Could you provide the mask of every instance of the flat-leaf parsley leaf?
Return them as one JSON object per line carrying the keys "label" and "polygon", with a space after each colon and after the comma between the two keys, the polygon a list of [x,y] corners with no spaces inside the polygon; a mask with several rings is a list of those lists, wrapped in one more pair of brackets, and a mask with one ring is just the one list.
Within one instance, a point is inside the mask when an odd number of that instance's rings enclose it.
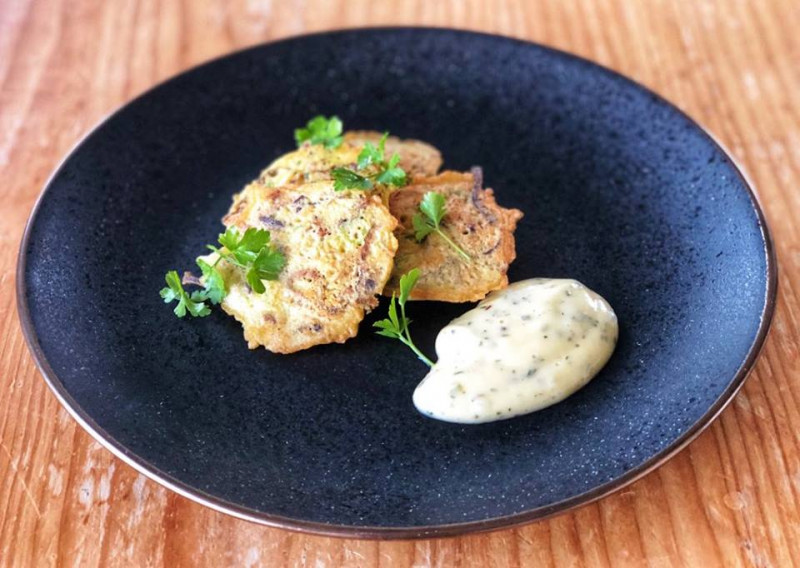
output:
{"label": "flat-leaf parsley leaf", "polygon": [[202,292],[207,299],[211,301],[215,305],[221,303],[227,294],[227,287],[223,277],[216,267],[209,264],[202,258],[197,258],[196,261],[202,272],[202,277],[204,284],[204,288]]}
{"label": "flat-leaf parsley leaf", "polygon": [[202,272],[202,280],[192,277],[189,282],[204,286],[203,289],[194,291],[190,294],[186,292],[176,270],[169,271],[165,277],[167,286],[159,292],[166,304],[178,299],[178,304],[173,310],[178,317],[184,317],[187,312],[194,317],[205,317],[211,312],[206,301],[216,305],[222,302],[227,294],[228,287],[221,272],[215,267],[220,260],[224,260],[245,271],[245,278],[251,289],[257,293],[263,293],[267,290],[262,280],[276,280],[285,264],[285,258],[270,242],[270,233],[264,229],[249,228],[242,234],[234,227],[230,227],[217,238],[223,249],[208,244],[207,247],[219,255],[213,265],[201,257],[196,262]]}
{"label": "flat-leaf parsley leaf", "polygon": [[449,244],[465,261],[469,262],[470,258],[468,254],[453,241],[441,228],[441,222],[446,214],[445,199],[442,194],[435,192],[427,192],[423,197],[419,205],[420,212],[414,215],[412,219],[413,227],[415,231],[415,237],[418,242],[422,241],[431,233],[435,232]]}
{"label": "flat-leaf parsley leaf", "polygon": [[[380,329],[375,333],[383,336],[397,339],[407,346],[416,354],[418,358],[430,367],[434,366],[433,362],[418,349],[411,338],[409,328],[411,320],[406,317],[405,306],[412,290],[421,274],[419,268],[414,268],[400,278],[400,293],[398,297],[393,293],[388,310],[388,318],[375,322],[373,326]],[[400,307],[399,315],[397,307],[398,303]]]}
{"label": "flat-leaf parsley leaf", "polygon": [[178,318],[183,318],[188,313],[194,317],[204,317],[210,314],[210,308],[205,302],[205,297],[203,293],[199,291],[193,292],[191,296],[184,289],[177,271],[172,270],[166,273],[165,280],[168,286],[160,290],[160,295],[166,304],[178,299],[178,302],[173,311]]}
{"label": "flat-leaf parsley leaf", "polygon": [[295,129],[294,136],[298,147],[307,142],[313,145],[320,144],[329,149],[334,149],[339,147],[343,140],[343,122],[336,116],[327,118],[321,114],[309,120],[304,128]]}
{"label": "flat-leaf parsley leaf", "polygon": [[388,131],[381,138],[377,146],[367,141],[357,158],[356,171],[345,168],[335,168],[332,172],[335,191],[341,191],[346,189],[361,190],[368,190],[373,188],[376,183],[398,187],[404,186],[407,182],[406,172],[399,166],[400,158],[395,151],[387,162],[385,158],[385,144],[388,137]]}
{"label": "flat-leaf parsley leaf", "polygon": [[217,253],[220,257],[246,271],[246,280],[255,293],[264,293],[266,289],[262,280],[276,280],[285,264],[285,257],[275,248],[270,243],[270,232],[263,229],[249,228],[241,235],[236,227],[229,227],[225,233],[219,235],[219,243],[225,248],[221,249],[209,245],[210,249]]}
{"label": "flat-leaf parsley leaf", "polygon": [[334,181],[334,189],[339,192],[346,189],[365,190],[373,189],[374,185],[372,180],[353,171],[345,168],[333,168],[332,173]]}

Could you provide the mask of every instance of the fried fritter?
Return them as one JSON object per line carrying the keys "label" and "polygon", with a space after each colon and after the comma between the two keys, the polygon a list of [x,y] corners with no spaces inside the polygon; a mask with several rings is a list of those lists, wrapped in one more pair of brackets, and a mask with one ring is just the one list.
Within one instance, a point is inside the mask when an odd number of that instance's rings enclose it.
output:
{"label": "fried fritter", "polygon": [[[343,142],[338,148],[330,149],[318,144],[303,144],[297,149],[279,157],[263,170],[258,179],[259,184],[268,187],[281,187],[298,184],[331,179],[331,171],[338,167],[355,169],[359,154],[367,141],[377,145],[383,134],[373,131],[354,131],[345,133]],[[438,171],[442,162],[441,154],[435,147],[417,140],[402,140],[391,135],[387,139],[385,148],[387,159],[396,151],[401,157],[400,163],[410,178],[435,175]],[[233,213],[239,207],[248,190],[259,185],[250,185],[235,195],[229,213]],[[381,192],[382,197],[386,198],[386,192]]]}
{"label": "fried fritter", "polygon": [[359,324],[365,314],[377,305],[377,298],[390,275],[397,246],[393,231],[397,223],[379,197],[366,192],[351,191],[335,192],[330,180],[289,187],[269,188],[255,181],[245,189],[246,199],[224,218],[224,223],[243,231],[250,226],[270,230],[271,241],[285,256],[286,264],[277,281],[264,281],[266,292],[258,295],[249,288],[241,271],[223,261],[219,265],[230,291],[221,304],[223,309],[242,323],[245,337],[251,349],[262,345],[272,352],[290,353],[323,343],[342,342],[356,335]]}
{"label": "fried fritter", "polygon": [[[446,171],[436,176],[417,180],[410,185],[393,192],[389,200],[390,211],[400,223],[395,231],[399,244],[392,276],[383,291],[384,296],[398,291],[400,276],[415,267],[420,268],[421,276],[411,294],[410,299],[455,302],[479,301],[492,291],[508,285],[507,270],[516,255],[513,233],[522,214],[519,210],[502,208],[496,203],[492,189],[482,189],[482,173],[479,167],[468,173]],[[442,222],[442,230],[471,257],[469,263],[461,257],[438,235],[433,232],[420,243],[415,238],[412,218],[418,211],[423,195],[431,190],[440,193],[445,197],[446,214]]]}

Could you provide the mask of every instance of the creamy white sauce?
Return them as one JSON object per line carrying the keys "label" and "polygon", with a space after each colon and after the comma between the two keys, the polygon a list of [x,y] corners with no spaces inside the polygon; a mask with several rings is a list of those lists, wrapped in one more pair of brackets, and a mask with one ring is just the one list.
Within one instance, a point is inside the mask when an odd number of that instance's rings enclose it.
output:
{"label": "creamy white sauce", "polygon": [[415,390],[413,400],[420,412],[440,420],[463,423],[478,423],[504,419],[542,409],[566,398],[588,383],[606,363],[614,350],[618,335],[617,316],[605,300],[579,282],[568,279],[531,279],[512,284],[508,288],[492,294],[471,310],[454,320],[439,332],[436,343],[437,362]]}

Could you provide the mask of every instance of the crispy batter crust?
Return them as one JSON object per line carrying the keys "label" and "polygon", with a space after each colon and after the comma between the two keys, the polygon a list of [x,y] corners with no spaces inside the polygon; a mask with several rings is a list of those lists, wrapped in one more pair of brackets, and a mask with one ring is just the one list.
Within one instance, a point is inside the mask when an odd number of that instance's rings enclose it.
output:
{"label": "crispy batter crust", "polygon": [[377,297],[390,275],[397,246],[393,231],[397,223],[378,196],[356,191],[334,192],[331,181],[324,181],[289,187],[267,187],[255,181],[244,190],[245,198],[240,200],[223,220],[227,226],[264,228],[270,230],[272,242],[286,257],[286,264],[277,281],[265,281],[265,294],[255,294],[245,282],[242,272],[221,261],[220,266],[229,285],[229,292],[222,304],[223,309],[242,323],[245,337],[251,349],[262,345],[272,352],[290,353],[323,343],[343,342],[357,334],[359,324],[365,314],[377,305]]}
{"label": "crispy batter crust", "polygon": [[344,141],[337,149],[328,149],[321,145],[304,144],[297,149],[279,157],[260,173],[259,182],[263,185],[271,187],[279,187],[315,181],[331,179],[331,170],[338,167],[355,168],[361,147]]}
{"label": "crispy batter crust", "polygon": [[[390,211],[400,222],[395,231],[399,244],[392,276],[383,291],[384,296],[398,291],[400,276],[415,267],[419,268],[422,274],[411,295],[411,299],[456,302],[478,301],[492,291],[508,285],[507,270],[516,255],[513,233],[522,214],[519,210],[502,208],[495,202],[493,190],[481,188],[482,178],[479,167],[468,173],[446,171],[436,176],[417,180],[413,184],[392,193],[389,202]],[[447,211],[441,226],[448,236],[470,255],[470,261],[466,262],[436,233],[429,234],[420,244],[415,239],[412,219],[424,194],[433,190],[444,195]]]}

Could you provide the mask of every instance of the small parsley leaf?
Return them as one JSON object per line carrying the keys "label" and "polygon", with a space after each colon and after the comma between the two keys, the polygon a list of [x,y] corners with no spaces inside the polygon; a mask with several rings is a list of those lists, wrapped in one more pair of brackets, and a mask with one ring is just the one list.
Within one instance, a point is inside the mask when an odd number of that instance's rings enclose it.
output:
{"label": "small parsley leaf", "polygon": [[202,280],[191,277],[190,283],[203,286],[203,290],[196,290],[189,294],[184,290],[182,282],[176,271],[169,271],[165,277],[168,286],[159,292],[166,303],[178,300],[178,304],[173,311],[179,317],[184,317],[188,313],[196,317],[202,317],[210,314],[210,307],[205,303],[220,304],[227,295],[228,287],[222,274],[215,266],[221,259],[245,271],[245,278],[251,289],[257,293],[264,293],[266,288],[262,280],[276,280],[286,263],[285,257],[270,243],[270,232],[262,229],[248,228],[242,235],[236,227],[230,227],[217,238],[222,249],[208,244],[208,248],[217,254],[217,259],[212,265],[200,256],[196,261],[202,272]]}
{"label": "small parsley leaf", "polygon": [[382,163],[384,159],[385,149],[385,143],[388,136],[388,132],[385,132],[382,136],[377,147],[370,142],[366,142],[362,150],[359,154],[357,160],[357,166],[360,171],[374,164],[378,165]]}
{"label": "small parsley leaf", "polygon": [[257,272],[253,267],[246,272],[246,280],[254,292],[261,294],[267,290]]}
{"label": "small parsley leaf", "polygon": [[270,232],[262,229],[250,228],[246,229],[245,234],[240,234],[236,227],[229,227],[224,234],[220,234],[218,238],[220,244],[226,248],[235,258],[238,263],[244,265],[252,264],[261,250],[267,246],[270,240]]}
{"label": "small parsley leaf", "polygon": [[[376,322],[372,325],[378,329],[377,334],[399,340],[411,349],[419,359],[429,366],[433,367],[433,362],[421,352],[413,342],[410,335],[409,327],[411,320],[406,317],[405,305],[408,300],[412,290],[421,274],[419,269],[415,268],[402,276],[400,280],[400,297],[393,293],[388,310],[388,318]],[[397,307],[398,303],[400,307],[399,315]]]}
{"label": "small parsley leaf", "polygon": [[401,306],[404,306],[408,299],[422,272],[417,268],[416,268],[401,276],[399,284],[400,290],[399,302]]}
{"label": "small parsley leaf", "polygon": [[204,317],[210,314],[210,308],[204,303],[205,297],[202,292],[196,291],[190,296],[184,289],[177,271],[171,270],[165,275],[165,279],[167,286],[160,291],[160,295],[165,303],[170,303],[175,300],[179,300],[174,310],[175,315],[182,319],[188,313],[194,317]]}
{"label": "small parsley leaf", "polygon": [[250,287],[257,293],[264,293],[266,289],[262,280],[276,280],[285,264],[285,257],[276,249],[270,245],[270,232],[263,229],[247,228],[244,234],[240,234],[236,227],[229,227],[224,234],[219,235],[218,241],[227,250],[214,249],[221,257],[246,271],[245,276]]}
{"label": "small parsley leaf", "polygon": [[443,194],[436,192],[427,192],[423,197],[419,207],[421,212],[432,222],[435,228],[438,228],[445,214],[445,200]]}
{"label": "small parsley leaf", "polygon": [[[202,293],[211,303],[216,305],[222,302],[227,294],[227,288],[223,276],[216,268],[208,263],[203,258],[199,258],[195,261],[201,270],[204,284],[204,289]],[[194,292],[193,295],[198,292]]]}
{"label": "small parsley leaf", "polygon": [[334,116],[327,118],[322,115],[319,115],[309,120],[304,128],[295,129],[294,136],[298,147],[307,142],[313,145],[320,144],[329,149],[334,149],[339,147],[343,140],[343,123],[338,117]]}
{"label": "small parsley leaf", "polygon": [[365,190],[372,189],[376,183],[398,187],[406,186],[407,180],[406,172],[399,166],[400,156],[395,152],[387,162],[385,158],[385,144],[388,137],[388,132],[384,132],[377,146],[367,141],[357,158],[356,171],[344,168],[333,169],[334,189],[339,192],[346,189]]}
{"label": "small parsley leaf", "polygon": [[412,222],[415,233],[415,238],[418,242],[422,242],[430,233],[435,231],[436,227],[431,223],[421,214],[417,213],[412,218]]}
{"label": "small parsley leaf", "polygon": [[285,263],[285,258],[276,250],[265,246],[258,254],[246,274],[247,282],[256,293],[264,293],[266,289],[262,280],[276,280]]}
{"label": "small parsley leaf", "polygon": [[407,181],[407,176],[405,171],[396,165],[399,161],[399,156],[395,153],[389,163],[387,168],[376,176],[376,182],[384,184],[399,187],[406,185]]}
{"label": "small parsley leaf", "polygon": [[449,244],[465,261],[469,262],[470,258],[468,254],[451,239],[441,228],[441,222],[446,214],[445,199],[442,194],[435,192],[427,192],[423,197],[419,205],[420,213],[415,214],[412,219],[412,223],[417,241],[421,242],[430,234],[435,232]]}
{"label": "small parsley leaf", "polygon": [[250,227],[245,232],[238,244],[239,249],[252,253],[256,253],[269,243],[270,239],[270,235],[269,231]]}
{"label": "small parsley leaf", "polygon": [[334,182],[334,191],[340,191],[348,189],[363,190],[368,190],[374,187],[374,183],[367,177],[361,175],[351,170],[344,168],[336,168],[332,170],[332,175]]}

